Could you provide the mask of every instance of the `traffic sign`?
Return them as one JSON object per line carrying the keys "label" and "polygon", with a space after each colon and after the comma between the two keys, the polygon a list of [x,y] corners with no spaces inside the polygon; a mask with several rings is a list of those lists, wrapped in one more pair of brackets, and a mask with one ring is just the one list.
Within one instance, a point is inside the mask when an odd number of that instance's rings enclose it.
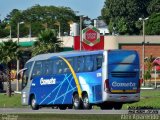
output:
{"label": "traffic sign", "polygon": [[100,42],[100,32],[97,28],[92,26],[90,26],[86,27],[86,28],[82,30],[82,42],[83,42],[88,45],[91,46],[93,46]]}

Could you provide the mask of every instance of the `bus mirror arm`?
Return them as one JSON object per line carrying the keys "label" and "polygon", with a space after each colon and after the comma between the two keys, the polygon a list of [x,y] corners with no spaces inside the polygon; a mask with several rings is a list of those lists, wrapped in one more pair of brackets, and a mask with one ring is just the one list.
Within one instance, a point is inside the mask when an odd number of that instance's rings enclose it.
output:
{"label": "bus mirror arm", "polygon": [[22,71],[23,72],[28,69],[26,68],[22,69],[17,73],[17,78],[19,81],[22,76],[21,75]]}

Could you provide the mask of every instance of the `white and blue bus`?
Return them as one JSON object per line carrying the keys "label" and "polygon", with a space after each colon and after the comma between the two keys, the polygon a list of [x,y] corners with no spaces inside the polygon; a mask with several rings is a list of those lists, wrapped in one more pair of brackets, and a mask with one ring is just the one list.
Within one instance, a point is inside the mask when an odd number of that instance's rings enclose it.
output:
{"label": "white and blue bus", "polygon": [[132,102],[136,102],[140,100],[140,75],[139,57],[137,51],[127,50],[102,50],[98,51],[77,51],[57,53],[42,54],[34,57],[27,61],[24,68],[20,71],[23,71],[22,84],[22,105],[30,105],[34,111],[40,107],[47,106],[58,107],[61,109],[71,108],[73,107],[76,109],[91,109],[93,105],[97,105],[101,107],[101,109],[120,109],[124,103]]}

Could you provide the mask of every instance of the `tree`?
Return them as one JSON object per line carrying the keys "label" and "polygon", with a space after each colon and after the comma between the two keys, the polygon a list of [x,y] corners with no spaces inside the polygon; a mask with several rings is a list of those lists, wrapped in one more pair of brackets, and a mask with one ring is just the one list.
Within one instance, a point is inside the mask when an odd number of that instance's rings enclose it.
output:
{"label": "tree", "polygon": [[0,38],[4,38],[8,36],[9,36],[9,29],[6,29],[7,23],[3,22],[1,22],[0,25]]}
{"label": "tree", "polygon": [[147,10],[150,15],[154,13],[159,13],[160,11],[160,0],[151,0],[147,8]]}
{"label": "tree", "polygon": [[149,19],[146,23],[146,34],[149,35],[160,35],[160,13],[153,13],[149,18]]}
{"label": "tree", "polygon": [[69,26],[68,21],[76,21],[77,19],[77,18],[74,12],[71,8],[67,7],[46,6],[45,6],[36,5],[24,10],[13,9],[6,17],[4,21],[12,26],[12,37],[17,37],[17,23],[23,21],[24,23],[24,24],[20,26],[20,36],[23,37],[27,36],[29,34],[29,30],[28,26],[32,25],[31,26],[32,30],[32,36],[38,36],[39,32],[40,31],[44,30],[45,28],[56,29],[54,30],[58,31],[59,26],[55,25],[56,22],[59,22],[61,26],[61,34],[63,35],[64,32],[68,32],[70,27]]}
{"label": "tree", "polygon": [[10,77],[11,65],[11,61],[16,60],[19,54],[18,47],[19,49],[19,47],[16,42],[14,42],[11,40],[9,40],[9,41],[1,43],[0,48],[0,52],[1,56],[0,63],[5,65],[6,66],[4,71],[2,72],[6,75],[5,79],[7,80],[7,94],[10,98],[11,94],[11,81]]}
{"label": "tree", "polygon": [[150,0],[106,0],[105,3],[105,4],[102,10],[102,17],[106,22],[109,26],[109,29],[111,33],[115,30],[120,34],[139,34],[139,31],[137,31],[136,22],[140,17],[144,17],[148,16],[148,14],[146,8]]}
{"label": "tree", "polygon": [[61,44],[62,44],[60,40],[55,36],[57,36],[55,31],[54,31],[50,29],[45,29],[47,30],[41,31],[41,32],[38,36],[38,38],[36,42],[34,43],[34,47],[32,52],[32,56],[34,56],[38,54],[47,53],[55,52],[60,51],[61,51]]}

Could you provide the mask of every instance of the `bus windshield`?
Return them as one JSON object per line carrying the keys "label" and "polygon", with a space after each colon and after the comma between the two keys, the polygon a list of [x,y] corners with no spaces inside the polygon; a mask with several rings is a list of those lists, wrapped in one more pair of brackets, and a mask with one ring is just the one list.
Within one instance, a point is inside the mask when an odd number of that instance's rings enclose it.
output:
{"label": "bus windshield", "polygon": [[22,89],[24,89],[28,82],[30,70],[31,70],[32,62],[28,63],[27,63],[24,68],[26,68],[23,70],[22,83]]}

